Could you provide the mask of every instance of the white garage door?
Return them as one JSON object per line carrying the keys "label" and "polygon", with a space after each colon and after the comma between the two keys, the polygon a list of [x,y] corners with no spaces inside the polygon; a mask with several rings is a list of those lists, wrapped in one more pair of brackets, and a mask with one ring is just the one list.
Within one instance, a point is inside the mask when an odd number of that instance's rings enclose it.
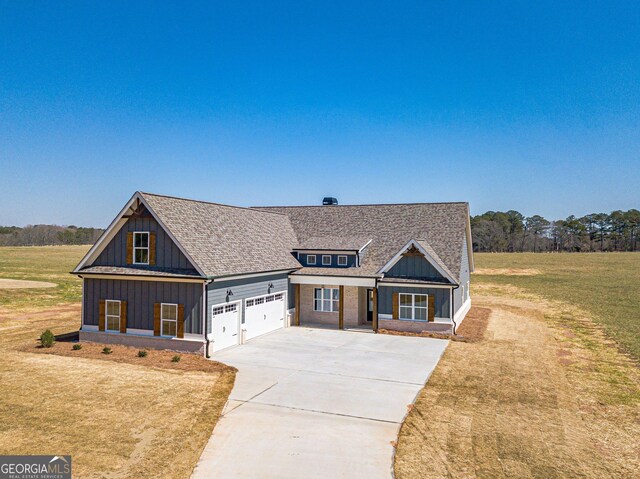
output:
{"label": "white garage door", "polygon": [[211,346],[211,350],[215,352],[225,348],[239,344],[240,340],[239,328],[240,318],[240,302],[235,302],[216,305],[212,307],[212,329],[210,337],[212,341]]}
{"label": "white garage door", "polygon": [[253,298],[245,300],[245,322],[242,327],[245,331],[245,339],[250,339],[285,326],[285,294],[281,292]]}

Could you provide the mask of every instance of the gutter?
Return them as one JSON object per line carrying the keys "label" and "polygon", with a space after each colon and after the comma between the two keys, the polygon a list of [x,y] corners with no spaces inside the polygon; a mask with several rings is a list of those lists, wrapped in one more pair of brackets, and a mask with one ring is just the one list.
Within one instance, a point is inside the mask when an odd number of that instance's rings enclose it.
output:
{"label": "gutter", "polygon": [[454,291],[460,287],[460,285],[456,283],[454,287],[451,290],[451,320],[453,324],[453,330],[452,332],[454,336],[456,332],[457,325],[454,318],[455,316],[455,300]]}

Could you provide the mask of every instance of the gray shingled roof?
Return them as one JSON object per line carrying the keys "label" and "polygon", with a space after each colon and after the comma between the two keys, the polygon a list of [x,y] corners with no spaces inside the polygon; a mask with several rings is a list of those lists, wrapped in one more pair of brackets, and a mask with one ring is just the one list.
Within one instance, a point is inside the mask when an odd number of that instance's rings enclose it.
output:
{"label": "gray shingled roof", "polygon": [[306,250],[342,250],[357,251],[367,244],[371,238],[367,236],[343,236],[334,235],[330,236],[316,236],[308,238],[298,243],[295,249]]}
{"label": "gray shingled roof", "polygon": [[[260,207],[259,210],[286,214],[289,218],[297,236],[297,244],[303,244],[310,238],[322,236],[368,237],[373,241],[366,247],[361,267],[328,272],[343,275],[373,276],[402,248],[412,239],[421,239],[427,242],[454,279],[459,281],[464,241],[469,212],[467,203],[423,203],[417,204],[348,205],[290,207]],[[300,273],[309,270],[305,268]]]}
{"label": "gray shingled roof", "polygon": [[300,265],[291,254],[297,240],[288,217],[278,213],[158,195],[147,193],[140,193],[144,200],[197,265],[207,276],[216,277],[261,272],[297,269]]}

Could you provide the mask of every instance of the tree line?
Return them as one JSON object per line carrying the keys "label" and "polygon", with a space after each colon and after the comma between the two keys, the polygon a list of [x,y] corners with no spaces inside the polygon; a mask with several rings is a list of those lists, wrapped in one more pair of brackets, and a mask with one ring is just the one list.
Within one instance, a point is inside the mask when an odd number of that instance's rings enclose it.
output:
{"label": "tree line", "polygon": [[471,225],[474,251],[483,252],[551,252],[638,251],[640,247],[640,211],[633,209],[626,211],[617,210],[609,214],[603,213],[589,214],[579,218],[572,215],[562,220],[549,220],[539,215],[526,217],[517,211],[512,210],[505,212],[489,211],[481,215],[471,216]]}
{"label": "tree line", "polygon": [[55,245],[72,245],[91,244],[95,243],[104,230],[97,228],[78,227],[73,225],[68,226],[48,225],[31,225],[23,227],[10,226],[6,227],[0,226],[0,246],[32,246]]}

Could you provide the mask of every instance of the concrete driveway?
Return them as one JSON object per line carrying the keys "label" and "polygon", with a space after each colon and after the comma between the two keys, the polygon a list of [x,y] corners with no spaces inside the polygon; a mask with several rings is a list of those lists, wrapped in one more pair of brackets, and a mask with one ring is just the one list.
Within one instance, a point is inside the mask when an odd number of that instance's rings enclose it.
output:
{"label": "concrete driveway", "polygon": [[395,336],[358,332],[291,327],[257,338],[244,345],[217,353],[214,359],[236,367],[239,371],[230,399],[200,459],[192,477],[200,478],[390,478],[392,469],[392,445],[407,410],[435,367],[448,344],[445,340]]}

